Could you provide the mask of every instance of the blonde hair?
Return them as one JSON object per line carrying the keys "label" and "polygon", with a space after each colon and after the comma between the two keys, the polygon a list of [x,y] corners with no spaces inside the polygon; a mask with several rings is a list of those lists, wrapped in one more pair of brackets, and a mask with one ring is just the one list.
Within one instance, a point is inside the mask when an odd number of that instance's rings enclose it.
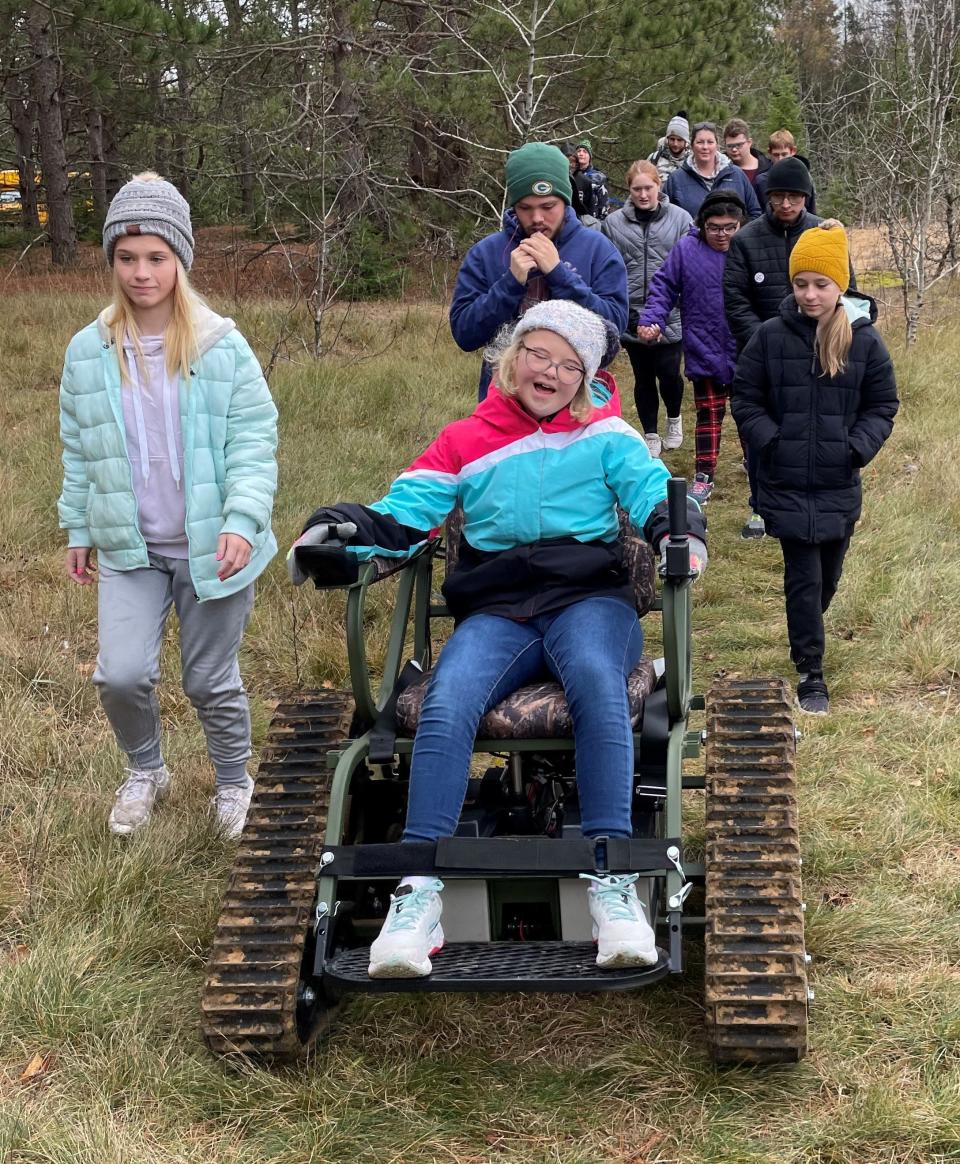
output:
{"label": "blonde hair", "polygon": [[817,329],[815,344],[818,356],[825,375],[832,378],[844,372],[852,343],[853,335],[851,322],[842,304],[839,301],[832,317]]}
{"label": "blonde hair", "polygon": [[783,147],[790,149],[796,152],[796,141],[793,134],[788,129],[780,129],[770,134],[768,141],[768,149]]}
{"label": "blonde hair", "polygon": [[662,184],[662,177],[655,165],[644,159],[634,162],[627,171],[626,178],[626,184],[628,188],[639,174],[643,174],[651,179],[659,186]]}
{"label": "blonde hair", "polygon": [[[172,293],[173,311],[164,333],[165,365],[170,376],[177,373],[187,381],[190,375],[191,365],[198,355],[198,342],[196,328],[196,314],[205,301],[191,286],[188,275],[179,257],[175,253],[176,279]],[[117,352],[122,382],[130,383],[129,371],[123,354],[125,343],[129,340],[133,347],[138,366],[143,370],[143,355],[140,330],[137,324],[134,306],[120,283],[114,262],[113,267],[113,296],[105,321]],[[147,171],[133,176],[133,180],[143,182],[163,181],[154,171]]]}
{"label": "blonde hair", "polygon": [[[522,346],[522,336],[507,345],[495,358],[496,385],[505,397],[517,396],[516,365]],[[582,423],[588,423],[594,409],[591,397],[590,387],[584,377],[568,407],[573,418]]]}

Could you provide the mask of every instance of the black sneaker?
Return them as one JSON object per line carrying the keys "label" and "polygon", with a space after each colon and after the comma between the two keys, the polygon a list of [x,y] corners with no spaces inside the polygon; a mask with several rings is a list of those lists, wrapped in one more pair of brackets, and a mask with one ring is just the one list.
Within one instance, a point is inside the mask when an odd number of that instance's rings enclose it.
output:
{"label": "black sneaker", "polygon": [[766,536],[765,524],[764,520],[760,515],[753,513],[742,528],[740,534],[741,540],[759,540]]}
{"label": "black sneaker", "polygon": [[817,673],[801,675],[797,688],[797,702],[800,710],[808,714],[817,715],[827,715],[829,711],[829,701],[828,690],[822,675]]}

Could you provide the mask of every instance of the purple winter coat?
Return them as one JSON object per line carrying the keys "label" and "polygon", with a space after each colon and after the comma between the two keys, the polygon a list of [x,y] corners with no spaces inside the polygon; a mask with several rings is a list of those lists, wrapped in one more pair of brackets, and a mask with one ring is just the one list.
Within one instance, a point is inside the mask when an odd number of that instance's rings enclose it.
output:
{"label": "purple winter coat", "polygon": [[657,324],[664,331],[667,320],[679,297],[685,370],[688,379],[712,378],[723,384],[732,383],[736,366],[736,344],[728,326],[724,309],[723,278],[727,253],[714,251],[701,237],[695,226],[671,250],[666,260],[653,277],[639,322],[643,326]]}

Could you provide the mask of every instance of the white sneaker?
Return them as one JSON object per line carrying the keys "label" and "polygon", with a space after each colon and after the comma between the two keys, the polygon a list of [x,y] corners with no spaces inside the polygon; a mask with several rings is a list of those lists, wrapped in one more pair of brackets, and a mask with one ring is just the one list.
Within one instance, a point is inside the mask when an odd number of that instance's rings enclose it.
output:
{"label": "white sneaker", "polygon": [[654,931],[646,918],[635,887],[639,874],[598,876],[581,873],[581,878],[592,882],[588,891],[589,910],[593,921],[594,940],[598,942],[597,966],[606,969],[655,965],[659,958]]}
{"label": "white sneaker", "polygon": [[131,835],[149,821],[155,801],[165,795],[169,789],[171,776],[165,765],[157,769],[142,770],[125,767],[127,777],[122,785],[118,788],[108,822],[110,831],[117,835]]}
{"label": "white sneaker", "polygon": [[663,447],[668,450],[674,450],[680,448],[683,442],[683,436],[682,417],[678,415],[677,417],[667,417],[666,424],[666,431],[663,440]]}
{"label": "white sneaker", "polygon": [[218,787],[211,803],[216,816],[218,829],[222,837],[227,840],[237,840],[243,831],[254,787],[254,780],[247,775],[247,787],[231,785]]}
{"label": "white sneaker", "polygon": [[644,439],[651,457],[656,458],[660,457],[663,445],[660,437],[656,432],[644,434]]}
{"label": "white sneaker", "polygon": [[430,957],[440,951],[444,943],[444,936],[440,921],[442,906],[440,895],[444,883],[436,879],[424,886],[401,885],[391,899],[390,907],[379,936],[371,945],[368,975],[372,978],[403,978],[428,976],[432,969]]}

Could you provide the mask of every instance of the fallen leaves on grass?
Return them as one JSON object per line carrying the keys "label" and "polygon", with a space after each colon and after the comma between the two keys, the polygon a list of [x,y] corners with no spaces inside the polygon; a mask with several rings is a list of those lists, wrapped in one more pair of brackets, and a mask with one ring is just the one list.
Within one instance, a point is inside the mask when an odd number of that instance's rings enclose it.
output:
{"label": "fallen leaves on grass", "polygon": [[851,893],[843,888],[830,893],[823,893],[822,898],[823,904],[833,907],[841,907],[853,904],[854,899]]}
{"label": "fallen leaves on grass", "polygon": [[16,964],[28,955],[30,951],[28,946],[23,943],[12,943],[0,948],[0,963],[8,965]]}
{"label": "fallen leaves on grass", "polygon": [[661,1132],[656,1132],[647,1137],[640,1146],[628,1155],[623,1158],[622,1164],[648,1164],[648,1154],[664,1140],[665,1134]]}
{"label": "fallen leaves on grass", "polygon": [[19,1082],[26,1085],[31,1085],[43,1081],[53,1068],[54,1062],[54,1057],[52,1053],[37,1052],[32,1057],[20,1075]]}

